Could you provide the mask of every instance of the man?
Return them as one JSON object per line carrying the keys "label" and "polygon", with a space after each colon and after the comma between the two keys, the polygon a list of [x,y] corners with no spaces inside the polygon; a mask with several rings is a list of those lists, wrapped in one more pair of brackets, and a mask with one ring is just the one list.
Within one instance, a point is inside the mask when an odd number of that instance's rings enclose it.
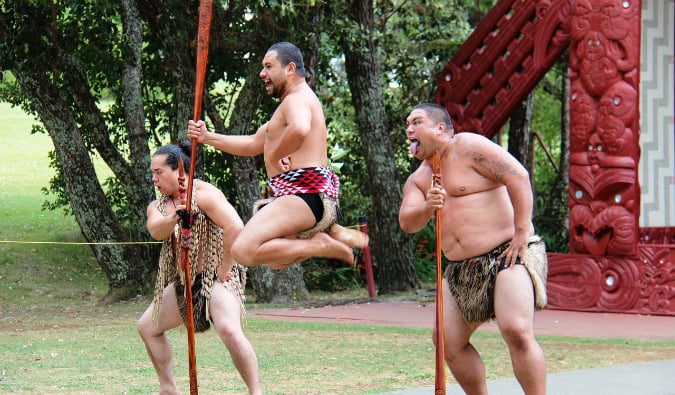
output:
{"label": "man", "polygon": [[[229,351],[235,366],[248,387],[250,394],[261,394],[260,382],[256,354],[242,331],[244,270],[231,257],[230,246],[243,227],[242,221],[221,191],[211,184],[194,179],[191,210],[195,213],[190,235],[190,256],[195,332],[206,331],[212,322],[219,336]],[[138,330],[157,373],[160,384],[160,394],[178,394],[172,363],[172,353],[166,331],[179,326],[186,321],[186,307],[182,271],[180,267],[180,227],[186,221],[186,207],[180,197],[178,159],[183,159],[185,169],[189,169],[191,146],[190,141],[179,145],[166,145],[159,148],[153,156],[151,163],[154,184],[162,195],[147,207],[147,228],[154,239],[163,241],[154,299],[137,324]]]}
{"label": "man", "polygon": [[247,266],[264,264],[274,269],[280,269],[313,256],[340,259],[352,265],[354,258],[352,248],[364,248],[368,241],[364,233],[343,227],[336,223],[339,214],[338,199],[339,182],[334,172],[328,167],[327,148],[327,129],[320,101],[306,82],[304,64],[300,50],[293,43],[281,42],[271,46],[266,53],[262,62],[263,67],[259,75],[269,96],[282,100],[270,120],[259,128],[255,134],[246,136],[216,134],[208,132],[203,121],[188,121],[188,137],[234,155],[251,156],[263,154],[270,185],[274,192],[274,198],[256,203],[256,213],[245,226],[232,247],[233,255],[238,262]]}
{"label": "man", "polygon": [[[470,342],[470,337],[481,324],[495,318],[501,333],[508,346],[515,375],[526,394],[545,394],[546,366],[542,349],[534,338],[533,322],[535,310],[546,306],[545,286],[547,265],[543,241],[535,235],[531,220],[533,199],[528,173],[520,163],[500,146],[480,135],[473,133],[454,134],[451,120],[445,108],[431,103],[424,103],[413,108],[406,121],[406,132],[412,155],[423,161],[406,182],[398,220],[405,233],[420,232],[434,215],[434,210],[441,210],[442,244],[443,252],[450,262],[444,274],[443,287],[444,339],[446,360],[455,378],[467,394],[487,394],[485,367],[477,351]],[[441,185],[432,185],[432,157],[436,151],[440,156]]]}

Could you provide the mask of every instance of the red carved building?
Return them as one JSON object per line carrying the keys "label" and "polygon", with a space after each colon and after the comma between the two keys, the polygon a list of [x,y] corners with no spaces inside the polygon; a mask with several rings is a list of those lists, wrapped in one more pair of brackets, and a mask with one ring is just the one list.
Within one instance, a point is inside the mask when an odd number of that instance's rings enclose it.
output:
{"label": "red carved building", "polygon": [[[642,0],[500,0],[443,70],[439,80],[436,100],[448,109],[458,132],[478,132],[491,138],[496,134],[515,108],[529,93],[565,50],[569,48],[570,103],[569,254],[549,254],[549,308],[573,310],[675,315],[675,224],[640,227],[641,193],[639,165],[641,160],[640,129],[640,96],[641,56],[648,52],[641,47]],[[675,210],[673,195],[664,194],[669,201],[661,202],[669,210]],[[671,3],[662,5],[672,16],[675,3]],[[670,117],[671,129],[655,132],[672,134],[672,107]],[[672,145],[668,151],[672,163],[675,150]],[[667,28],[672,33],[672,18]]]}

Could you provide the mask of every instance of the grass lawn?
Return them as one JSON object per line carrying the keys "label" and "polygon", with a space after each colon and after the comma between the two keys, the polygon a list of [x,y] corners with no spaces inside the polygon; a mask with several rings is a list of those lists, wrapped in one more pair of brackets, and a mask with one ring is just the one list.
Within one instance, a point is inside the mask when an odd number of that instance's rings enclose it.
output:
{"label": "grass lawn", "polygon": [[[157,379],[134,325],[150,300],[145,295],[124,303],[109,305],[98,302],[107,292],[106,280],[88,246],[67,243],[83,241],[74,219],[59,212],[41,211],[42,200],[50,198],[40,192],[54,173],[48,166],[47,152],[52,148],[49,136],[29,134],[34,120],[0,102],[0,137],[5,143],[0,146],[4,167],[0,175],[0,365],[0,394],[146,394],[157,391]],[[434,384],[434,353],[428,329],[330,323],[293,323],[248,319],[245,330],[257,353],[265,394],[373,394]],[[552,372],[633,362],[675,358],[675,342],[646,342],[540,336],[539,340],[546,354],[548,371]],[[246,390],[223,345],[212,330],[196,336],[198,376],[201,392],[205,394],[244,394]],[[486,362],[489,379],[513,376],[506,347],[498,334],[478,332],[474,342]],[[169,333],[174,349],[175,369],[182,393],[188,393],[187,345],[185,331],[175,330]],[[328,295],[335,299],[351,297],[355,295]],[[248,310],[259,307],[249,302]],[[412,298],[412,295],[396,295],[400,298]],[[454,382],[448,371],[448,383]]]}

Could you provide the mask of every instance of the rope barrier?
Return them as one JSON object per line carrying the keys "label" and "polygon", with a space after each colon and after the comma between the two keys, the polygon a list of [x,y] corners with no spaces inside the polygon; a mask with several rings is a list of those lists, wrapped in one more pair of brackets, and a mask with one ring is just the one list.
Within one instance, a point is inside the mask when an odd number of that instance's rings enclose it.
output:
{"label": "rope barrier", "polygon": [[0,240],[0,244],[46,244],[69,245],[124,245],[147,244],[162,244],[158,241],[156,242],[60,242],[38,241],[26,241],[4,240]]}
{"label": "rope barrier", "polygon": [[[61,242],[39,241],[28,241],[6,240],[0,240],[0,244],[45,244],[68,245],[129,245],[152,244],[161,244],[161,241],[147,242]],[[348,228],[359,229],[359,225],[350,225],[344,227]]]}

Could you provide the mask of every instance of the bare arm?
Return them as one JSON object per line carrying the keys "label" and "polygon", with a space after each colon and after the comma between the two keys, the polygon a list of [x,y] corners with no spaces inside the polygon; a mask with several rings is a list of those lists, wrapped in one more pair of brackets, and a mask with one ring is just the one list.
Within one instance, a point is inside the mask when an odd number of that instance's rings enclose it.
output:
{"label": "bare arm", "polygon": [[195,138],[200,143],[210,145],[222,151],[239,156],[255,156],[263,153],[264,145],[266,134],[266,124],[259,128],[255,134],[242,136],[238,135],[225,135],[213,133],[208,131],[204,122],[190,120],[188,123],[188,138]]}
{"label": "bare arm", "polygon": [[[421,167],[409,176],[404,187],[402,203],[399,212],[399,223],[403,231],[407,233],[415,233],[423,229],[433,216],[435,209],[442,207],[445,195],[445,191],[439,188],[431,187],[431,172],[427,165],[426,168]],[[430,188],[426,191],[422,189],[423,182],[426,177]]]}
{"label": "bare arm", "polygon": [[162,215],[162,214],[157,207],[157,201],[153,201],[147,208],[147,219],[146,226],[151,236],[156,240],[163,240],[169,237],[173,231],[179,220],[178,214],[173,213],[166,216]]}

